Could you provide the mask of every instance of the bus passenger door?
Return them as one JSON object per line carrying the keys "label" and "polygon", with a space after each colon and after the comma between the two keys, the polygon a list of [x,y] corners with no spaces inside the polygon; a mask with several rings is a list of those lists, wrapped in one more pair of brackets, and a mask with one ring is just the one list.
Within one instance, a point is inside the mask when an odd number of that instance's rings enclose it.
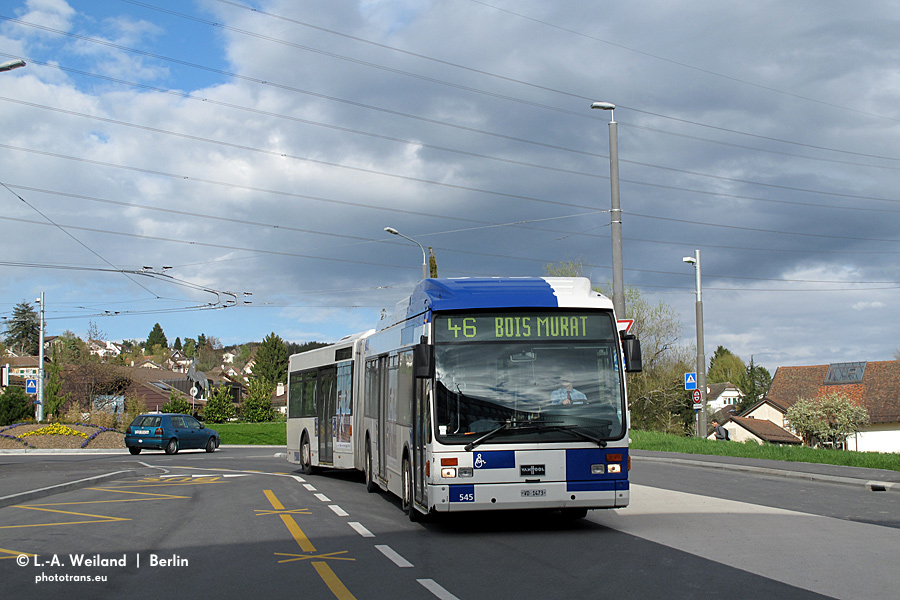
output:
{"label": "bus passenger door", "polygon": [[319,383],[318,390],[319,396],[317,404],[318,430],[319,463],[333,464],[333,418],[337,413],[336,388],[336,367],[327,367],[319,370]]}
{"label": "bus passenger door", "polygon": [[429,412],[428,401],[430,386],[430,379],[416,379],[413,404],[412,425],[413,456],[412,460],[413,496],[414,503],[427,507],[427,500],[425,490],[425,479],[426,447],[428,439],[428,416]]}

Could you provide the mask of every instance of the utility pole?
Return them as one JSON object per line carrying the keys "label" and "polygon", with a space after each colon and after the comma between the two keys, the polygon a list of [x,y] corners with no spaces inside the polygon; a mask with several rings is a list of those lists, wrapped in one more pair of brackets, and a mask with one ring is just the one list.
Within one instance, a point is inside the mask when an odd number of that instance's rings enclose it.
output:
{"label": "utility pole", "polygon": [[701,399],[701,407],[698,418],[697,433],[698,438],[705,438],[707,434],[707,400],[706,367],[704,344],[703,315],[700,257],[700,250],[696,249],[694,257],[684,257],[683,262],[693,264],[695,268],[696,290],[696,300],[695,304],[696,312],[697,350],[696,366],[697,374],[697,384]]}
{"label": "utility pole", "polygon": [[44,293],[42,290],[40,298],[36,300],[40,303],[39,320],[40,325],[39,332],[39,354],[38,377],[37,404],[37,412],[36,419],[39,423],[43,420],[44,400],[44,306],[45,302]]}

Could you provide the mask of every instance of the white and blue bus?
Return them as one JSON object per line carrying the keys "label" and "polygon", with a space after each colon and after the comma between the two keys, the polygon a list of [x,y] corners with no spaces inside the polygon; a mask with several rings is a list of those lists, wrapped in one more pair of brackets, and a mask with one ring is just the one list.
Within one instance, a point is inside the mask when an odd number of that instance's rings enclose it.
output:
{"label": "white and blue bus", "polygon": [[287,431],[288,459],[309,474],[317,467],[361,469],[369,491],[386,490],[396,494],[413,521],[428,513],[500,509],[555,508],[578,518],[591,509],[625,507],[629,501],[628,413],[625,372],[640,370],[640,345],[616,319],[611,300],[593,291],[586,278],[466,278],[423,280],[381,327],[290,358]]}

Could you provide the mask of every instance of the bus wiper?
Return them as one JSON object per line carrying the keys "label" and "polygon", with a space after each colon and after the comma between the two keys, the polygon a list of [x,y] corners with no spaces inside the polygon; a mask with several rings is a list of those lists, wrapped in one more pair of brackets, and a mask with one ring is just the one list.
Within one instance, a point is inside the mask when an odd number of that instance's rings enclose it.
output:
{"label": "bus wiper", "polygon": [[482,443],[492,438],[501,432],[512,427],[513,423],[512,422],[508,422],[488,432],[482,436],[464,446],[465,451],[470,451]]}
{"label": "bus wiper", "polygon": [[583,439],[597,444],[601,448],[605,448],[607,445],[607,441],[587,434],[577,429],[578,425],[543,425],[538,427],[539,429],[544,430],[563,431],[571,433]]}

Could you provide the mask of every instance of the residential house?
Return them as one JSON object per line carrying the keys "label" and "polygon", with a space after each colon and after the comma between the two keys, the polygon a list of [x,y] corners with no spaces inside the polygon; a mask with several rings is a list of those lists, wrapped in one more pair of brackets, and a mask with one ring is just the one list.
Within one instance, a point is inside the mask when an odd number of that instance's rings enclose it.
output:
{"label": "residential house", "polygon": [[[40,360],[38,356],[10,356],[0,360],[1,364],[9,364],[10,368],[9,372],[11,376],[26,377],[33,376],[37,376],[40,367],[38,367]],[[49,357],[45,357],[45,363],[49,362]]]}
{"label": "residential house", "polygon": [[90,340],[87,344],[89,354],[99,356],[101,359],[106,358],[113,358],[119,356],[122,352],[122,348],[121,344],[104,340]]}
{"label": "residential house", "polygon": [[844,394],[867,409],[871,422],[860,433],[849,438],[847,446],[850,450],[887,452],[900,452],[900,361],[870,361],[811,366],[781,367],[777,369],[765,400],[753,407],[744,417],[751,415],[784,425],[783,414],[801,398],[810,399],[838,392]]}
{"label": "residential house", "polygon": [[171,354],[165,361],[164,366],[169,370],[180,373],[186,373],[193,363],[193,359],[186,356],[182,350],[172,350]]}
{"label": "residential house", "polygon": [[744,397],[743,392],[735,385],[729,382],[723,383],[707,384],[707,406],[710,411],[717,411],[728,406],[738,405]]}

